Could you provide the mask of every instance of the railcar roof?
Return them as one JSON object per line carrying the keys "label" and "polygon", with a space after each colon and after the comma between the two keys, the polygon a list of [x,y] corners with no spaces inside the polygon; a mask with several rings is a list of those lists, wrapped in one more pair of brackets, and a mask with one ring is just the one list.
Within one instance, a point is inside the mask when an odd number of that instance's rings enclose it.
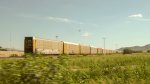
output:
{"label": "railcar roof", "polygon": [[80,44],[78,45],[85,46],[89,46],[91,45],[84,44]]}
{"label": "railcar roof", "polygon": [[64,43],[70,44],[79,45],[78,43],[68,42],[64,41]]}
{"label": "railcar roof", "polygon": [[90,47],[95,48],[96,48],[98,47],[92,46]]}
{"label": "railcar roof", "polygon": [[37,37],[33,37],[33,39],[42,40],[47,41],[51,41],[62,42],[60,40],[56,40],[50,39],[45,39]]}

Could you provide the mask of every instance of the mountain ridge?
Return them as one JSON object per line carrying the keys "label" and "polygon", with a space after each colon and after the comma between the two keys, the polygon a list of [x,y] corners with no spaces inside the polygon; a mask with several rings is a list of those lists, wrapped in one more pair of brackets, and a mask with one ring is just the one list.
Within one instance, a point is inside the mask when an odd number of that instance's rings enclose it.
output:
{"label": "mountain ridge", "polygon": [[138,46],[126,47],[119,48],[118,50],[123,51],[125,49],[130,49],[136,51],[146,51],[150,50],[150,44],[149,44],[142,46]]}

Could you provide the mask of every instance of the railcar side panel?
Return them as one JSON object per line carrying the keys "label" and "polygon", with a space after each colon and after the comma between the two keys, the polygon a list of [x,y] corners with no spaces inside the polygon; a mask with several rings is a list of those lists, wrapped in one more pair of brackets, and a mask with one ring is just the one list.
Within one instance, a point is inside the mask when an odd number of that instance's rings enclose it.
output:
{"label": "railcar side panel", "polygon": [[98,54],[103,54],[103,49],[101,48],[97,48],[98,52]]}
{"label": "railcar side panel", "polygon": [[91,55],[93,55],[97,54],[97,48],[91,47]]}
{"label": "railcar side panel", "polygon": [[72,55],[79,54],[79,45],[77,44],[73,44],[64,42],[64,54],[68,54]]}
{"label": "railcar side panel", "polygon": [[84,45],[80,45],[80,54],[82,55],[86,55],[90,54],[90,46]]}
{"label": "railcar side panel", "polygon": [[55,41],[47,40],[36,39],[36,53],[41,54],[63,54],[63,42],[59,41]]}

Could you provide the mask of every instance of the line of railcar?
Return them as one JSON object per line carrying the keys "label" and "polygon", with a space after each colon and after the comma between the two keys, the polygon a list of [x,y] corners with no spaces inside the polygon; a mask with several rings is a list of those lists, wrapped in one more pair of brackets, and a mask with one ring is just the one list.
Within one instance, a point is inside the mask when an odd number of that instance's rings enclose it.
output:
{"label": "line of railcar", "polygon": [[62,41],[50,40],[44,39],[33,37],[25,37],[24,44],[24,49],[25,53],[43,54],[56,55],[64,54],[73,55],[90,55],[103,54],[105,50],[105,52],[106,54],[115,53],[117,53],[113,50],[109,50],[100,48],[98,48],[88,45],[84,45],[76,43],[66,42]]}

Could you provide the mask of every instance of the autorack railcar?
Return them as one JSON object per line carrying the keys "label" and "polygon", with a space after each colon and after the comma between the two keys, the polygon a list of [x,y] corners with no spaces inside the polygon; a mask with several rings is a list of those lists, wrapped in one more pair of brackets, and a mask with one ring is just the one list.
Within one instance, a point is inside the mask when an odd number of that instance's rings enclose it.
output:
{"label": "autorack railcar", "polygon": [[44,54],[63,54],[63,42],[61,41],[47,40],[39,38],[31,37],[25,37],[25,53],[29,53]]}

